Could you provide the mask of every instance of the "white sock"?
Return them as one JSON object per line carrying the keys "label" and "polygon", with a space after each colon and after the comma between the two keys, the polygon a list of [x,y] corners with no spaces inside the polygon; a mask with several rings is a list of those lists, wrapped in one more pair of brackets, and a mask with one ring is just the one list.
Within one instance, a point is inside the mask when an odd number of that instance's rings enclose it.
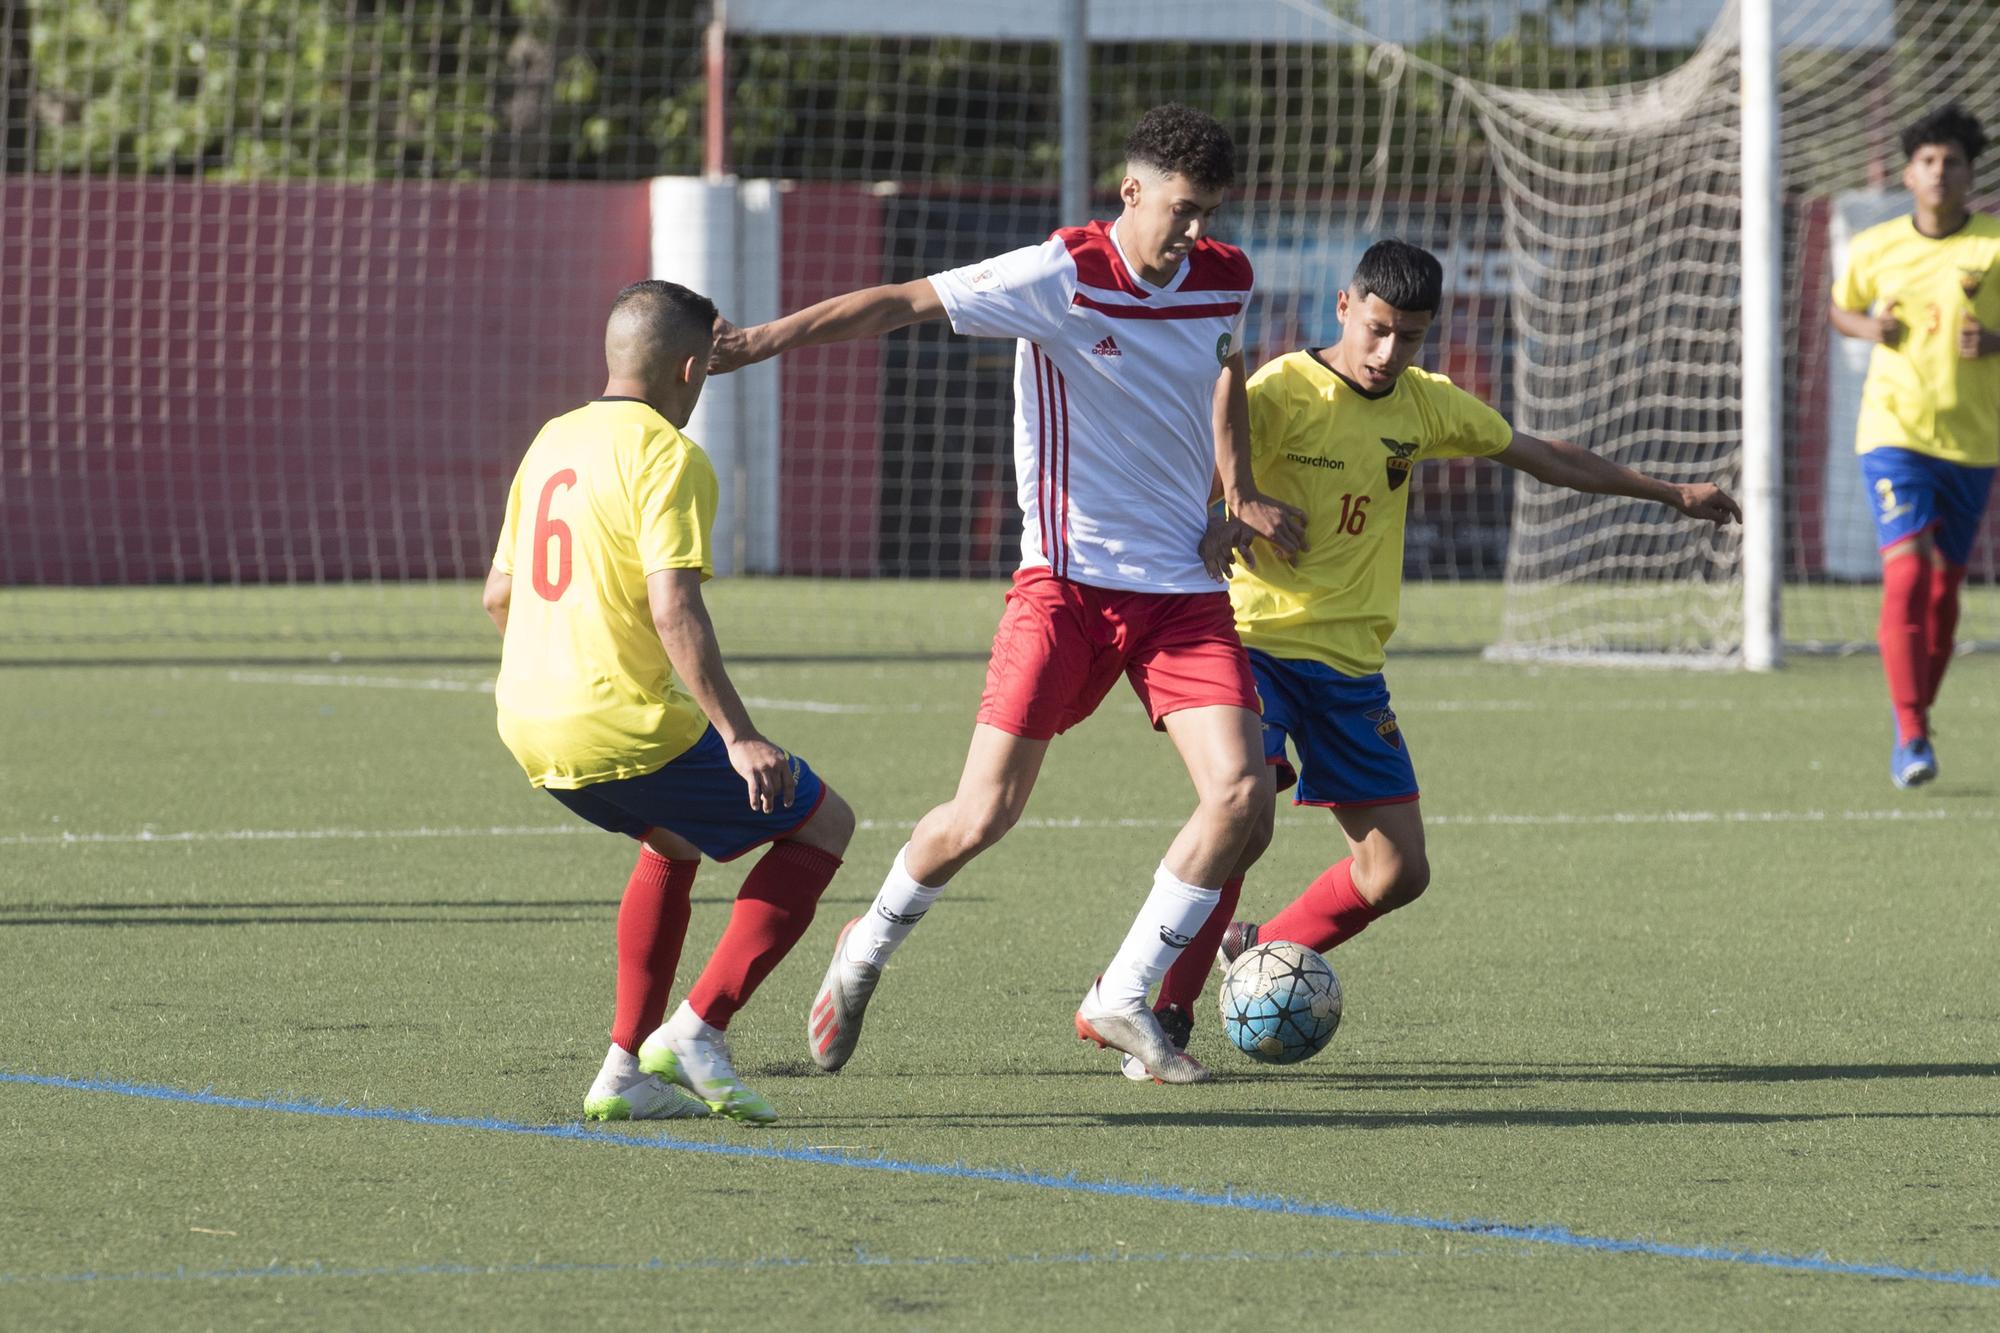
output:
{"label": "white sock", "polygon": [[1197,887],[1181,881],[1162,863],[1156,871],[1153,887],[1120,948],[1104,972],[1097,989],[1106,1010],[1126,1010],[1145,1006],[1149,993],[1208,918],[1219,900],[1219,889]]}
{"label": "white sock", "polygon": [[907,843],[898,854],[870,908],[848,933],[843,953],[847,962],[882,967],[945,889],[945,885],[928,886],[920,883],[911,876],[906,867]]}
{"label": "white sock", "polygon": [[663,1025],[670,1038],[678,1040],[698,1040],[711,1041],[722,1035],[722,1031],[709,1025],[690,1006],[684,999]]}
{"label": "white sock", "polygon": [[620,1084],[629,1083],[641,1077],[636,1056],[614,1043],[610,1046],[600,1072]]}

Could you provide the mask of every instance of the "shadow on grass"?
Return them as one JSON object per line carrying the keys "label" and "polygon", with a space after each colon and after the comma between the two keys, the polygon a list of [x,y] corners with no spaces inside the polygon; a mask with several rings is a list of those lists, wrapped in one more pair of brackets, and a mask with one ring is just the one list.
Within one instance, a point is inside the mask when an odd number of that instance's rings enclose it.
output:
{"label": "shadow on grass", "polygon": [[[448,924],[537,925],[616,917],[620,901],[614,897],[578,899],[374,900],[94,903],[42,902],[0,904],[0,927],[117,927],[121,928],[315,925]],[[735,895],[692,896],[692,906],[731,905]],[[822,906],[869,901],[873,898],[846,900],[829,895],[821,900]],[[987,901],[970,894],[954,902]]]}

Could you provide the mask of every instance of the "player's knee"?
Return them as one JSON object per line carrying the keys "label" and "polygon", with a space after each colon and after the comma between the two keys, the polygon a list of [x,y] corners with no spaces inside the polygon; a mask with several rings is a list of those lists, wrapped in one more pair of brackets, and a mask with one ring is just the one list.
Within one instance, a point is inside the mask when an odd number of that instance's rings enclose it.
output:
{"label": "player's knee", "polygon": [[1260,814],[1270,815],[1269,803],[1264,799],[1263,786],[1260,776],[1254,773],[1246,773],[1217,784],[1205,795],[1202,804],[1212,817],[1225,822],[1247,840]]}
{"label": "player's knee", "polygon": [[1261,795],[1248,822],[1244,845],[1239,855],[1237,874],[1244,874],[1258,861],[1273,841],[1275,825],[1275,803]]}
{"label": "player's knee", "polygon": [[1430,870],[1427,858],[1421,850],[1411,854],[1400,855],[1392,859],[1382,884],[1382,893],[1377,903],[1387,909],[1406,906],[1421,897],[1430,884]]}
{"label": "player's knee", "polygon": [[843,856],[855,830],[856,820],[853,810],[839,794],[828,787],[818,808],[795,839],[836,856]]}
{"label": "player's knee", "polygon": [[975,855],[998,843],[1014,826],[1019,816],[1017,811],[1004,804],[996,803],[965,812],[954,822],[951,832],[955,844],[953,857]]}

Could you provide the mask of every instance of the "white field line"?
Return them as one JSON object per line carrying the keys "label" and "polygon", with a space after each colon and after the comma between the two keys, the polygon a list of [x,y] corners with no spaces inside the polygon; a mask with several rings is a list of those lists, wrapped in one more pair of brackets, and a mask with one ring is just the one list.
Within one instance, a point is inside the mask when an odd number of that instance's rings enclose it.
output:
{"label": "white field line", "polygon": [[[407,677],[333,673],[229,670],[225,678],[232,683],[291,686],[313,688],[356,688],[492,694],[496,683],[490,678],[476,680],[447,677]],[[890,705],[848,704],[825,701],[745,696],[743,701],[748,707],[770,711],[828,714],[876,714],[919,713],[927,710],[922,704]],[[961,704],[948,705],[951,711],[963,711]]]}
{"label": "white field line", "polygon": [[[1430,815],[1425,820],[1429,827],[1576,827],[1669,825],[1770,825],[1976,821],[2000,819],[2000,811],[1981,809],[1951,811],[1933,808],[1900,810],[1713,811],[1709,810],[1635,811],[1592,814],[1538,814]],[[515,826],[424,826],[395,830],[345,829],[254,829],[164,832],[148,829],[124,833],[104,832],[0,835],[0,847],[282,842],[292,841],[401,840],[567,836],[597,831],[579,821],[575,824]],[[1084,831],[1123,829],[1178,829],[1184,821],[1172,818],[1072,819],[1027,818],[1016,826],[1025,829]],[[915,819],[857,821],[862,831],[908,831]],[[1324,827],[1324,819],[1286,815],[1278,820],[1281,826]]]}
{"label": "white field line", "polygon": [[[1402,714],[1413,716],[1437,713],[1701,713],[1879,710],[1877,699],[1805,697],[1763,701],[1705,698],[1644,698],[1572,701],[1509,698],[1406,700],[1398,704]],[[353,688],[491,694],[495,686],[492,678],[412,677],[343,673],[230,670],[225,678],[233,683],[320,688]],[[746,706],[767,711],[838,715],[866,715],[973,712],[974,705],[969,701],[929,705],[848,703],[745,695]],[[1983,711],[1990,703],[1978,695],[1955,699],[1952,707]],[[1109,711],[1139,712],[1136,702],[1121,698],[1109,702]]]}

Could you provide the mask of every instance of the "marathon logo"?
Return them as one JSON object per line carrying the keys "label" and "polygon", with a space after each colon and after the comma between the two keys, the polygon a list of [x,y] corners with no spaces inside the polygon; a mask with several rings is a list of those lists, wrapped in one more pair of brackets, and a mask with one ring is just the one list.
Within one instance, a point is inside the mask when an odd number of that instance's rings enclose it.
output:
{"label": "marathon logo", "polygon": [[1285,456],[1287,460],[1301,465],[1332,470],[1344,470],[1344,460],[1321,457],[1291,452],[1287,452]]}

